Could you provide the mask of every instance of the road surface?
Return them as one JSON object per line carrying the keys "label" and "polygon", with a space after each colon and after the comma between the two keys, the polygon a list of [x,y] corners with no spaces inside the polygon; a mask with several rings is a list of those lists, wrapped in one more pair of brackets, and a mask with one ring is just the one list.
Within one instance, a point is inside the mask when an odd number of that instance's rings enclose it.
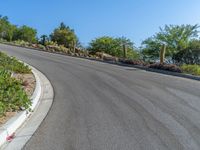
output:
{"label": "road surface", "polygon": [[27,150],[168,150],[200,150],[200,83],[197,81],[153,73],[148,72],[137,69],[98,62],[43,52],[10,46],[0,45],[0,48],[9,54],[18,58],[34,66],[44,73],[50,80],[54,88],[55,96],[53,106],[45,119],[34,135],[24,148]]}

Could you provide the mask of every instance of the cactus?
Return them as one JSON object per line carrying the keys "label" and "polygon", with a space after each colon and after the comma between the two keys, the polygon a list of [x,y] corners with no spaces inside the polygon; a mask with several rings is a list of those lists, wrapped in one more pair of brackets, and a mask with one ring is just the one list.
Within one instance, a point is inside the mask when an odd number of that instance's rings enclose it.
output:
{"label": "cactus", "polygon": [[127,49],[125,44],[123,44],[123,48],[124,58],[127,58]]}
{"label": "cactus", "polygon": [[160,52],[160,64],[163,64],[165,59],[166,45],[164,44],[161,49]]}
{"label": "cactus", "polygon": [[76,41],[74,40],[72,41],[73,53],[76,53]]}

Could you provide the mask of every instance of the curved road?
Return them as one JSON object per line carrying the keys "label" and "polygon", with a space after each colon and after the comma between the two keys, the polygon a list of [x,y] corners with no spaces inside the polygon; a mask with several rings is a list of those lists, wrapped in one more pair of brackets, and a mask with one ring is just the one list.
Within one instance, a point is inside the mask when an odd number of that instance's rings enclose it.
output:
{"label": "curved road", "polygon": [[200,83],[196,81],[152,73],[132,68],[125,67],[70,57],[10,46],[0,45],[0,49],[34,66],[43,72],[51,81],[55,91],[55,97],[53,105],[48,115],[32,138],[26,145],[24,149],[31,150],[168,150],[200,150]]}

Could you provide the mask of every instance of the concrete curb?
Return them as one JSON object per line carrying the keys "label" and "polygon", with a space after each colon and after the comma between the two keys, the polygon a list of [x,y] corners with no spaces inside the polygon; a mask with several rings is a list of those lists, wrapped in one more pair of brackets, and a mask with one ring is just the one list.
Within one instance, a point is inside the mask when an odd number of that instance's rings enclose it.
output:
{"label": "concrete curb", "polygon": [[[52,104],[53,100],[53,89],[49,81],[43,74],[33,67],[29,65],[31,68],[34,75],[36,79],[36,87],[34,92],[31,98],[32,102],[32,104],[31,109],[35,111],[30,112],[24,111],[19,113],[8,121],[7,123],[0,128],[0,149],[7,149],[18,150],[23,148],[23,147],[26,143],[31,137],[39,126],[44,118],[45,118]],[[36,112],[39,113],[44,113],[40,116],[43,118],[39,120],[41,121],[34,121],[34,128],[33,130],[33,125],[27,126],[32,130],[26,131],[24,138],[20,135],[21,133],[29,122],[34,116]],[[49,94],[47,90],[47,87],[51,88],[49,89],[50,95],[47,95],[46,94],[46,98],[50,96],[50,103],[47,103],[46,107],[45,112],[37,112],[41,104],[42,106],[42,101],[41,103],[42,98],[46,93]],[[14,136],[13,140],[9,143],[6,138],[10,136]],[[19,136],[20,138],[21,136],[20,141],[19,140]],[[46,92],[45,94],[43,93]]]}
{"label": "concrete curb", "polygon": [[179,73],[163,70],[156,69],[144,67],[144,66],[135,65],[131,65],[119,62],[115,62],[111,61],[100,60],[93,58],[78,56],[73,56],[60,52],[52,52],[36,48],[29,47],[25,47],[13,44],[1,42],[0,43],[7,45],[18,47],[29,49],[40,51],[46,52],[49,53],[62,55],[67,56],[78,58],[80,58],[94,61],[106,63],[122,66],[134,68],[137,68],[143,70],[161,74],[174,76],[183,78],[195,80],[200,81],[200,76],[197,76],[189,74]]}

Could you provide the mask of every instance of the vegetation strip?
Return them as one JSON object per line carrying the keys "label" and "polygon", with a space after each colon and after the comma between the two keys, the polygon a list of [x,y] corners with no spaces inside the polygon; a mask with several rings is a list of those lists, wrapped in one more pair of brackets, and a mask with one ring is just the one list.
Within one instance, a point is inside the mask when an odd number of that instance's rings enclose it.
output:
{"label": "vegetation strip", "polygon": [[14,112],[23,110],[27,110],[29,109],[31,105],[31,101],[24,89],[23,86],[23,80],[22,80],[15,78],[14,77],[15,74],[29,74],[31,73],[31,69],[27,66],[17,60],[16,58],[12,57],[12,58],[1,52],[0,53],[0,117],[3,117],[6,113],[7,112]]}
{"label": "vegetation strip", "polygon": [[[6,141],[9,142],[15,137],[15,133],[16,131],[32,113],[30,112],[33,112],[28,110],[34,110],[38,103],[41,95],[41,85],[40,80],[37,74],[37,72],[34,68],[30,67],[34,75],[36,81],[36,85],[35,86],[34,91],[29,98],[30,103],[31,103],[28,109],[24,109],[24,108],[17,113],[4,124],[1,125],[0,130],[0,146],[2,146]],[[25,66],[29,68],[27,65],[23,65]],[[22,63],[22,64],[24,63],[20,62],[18,63]]]}

